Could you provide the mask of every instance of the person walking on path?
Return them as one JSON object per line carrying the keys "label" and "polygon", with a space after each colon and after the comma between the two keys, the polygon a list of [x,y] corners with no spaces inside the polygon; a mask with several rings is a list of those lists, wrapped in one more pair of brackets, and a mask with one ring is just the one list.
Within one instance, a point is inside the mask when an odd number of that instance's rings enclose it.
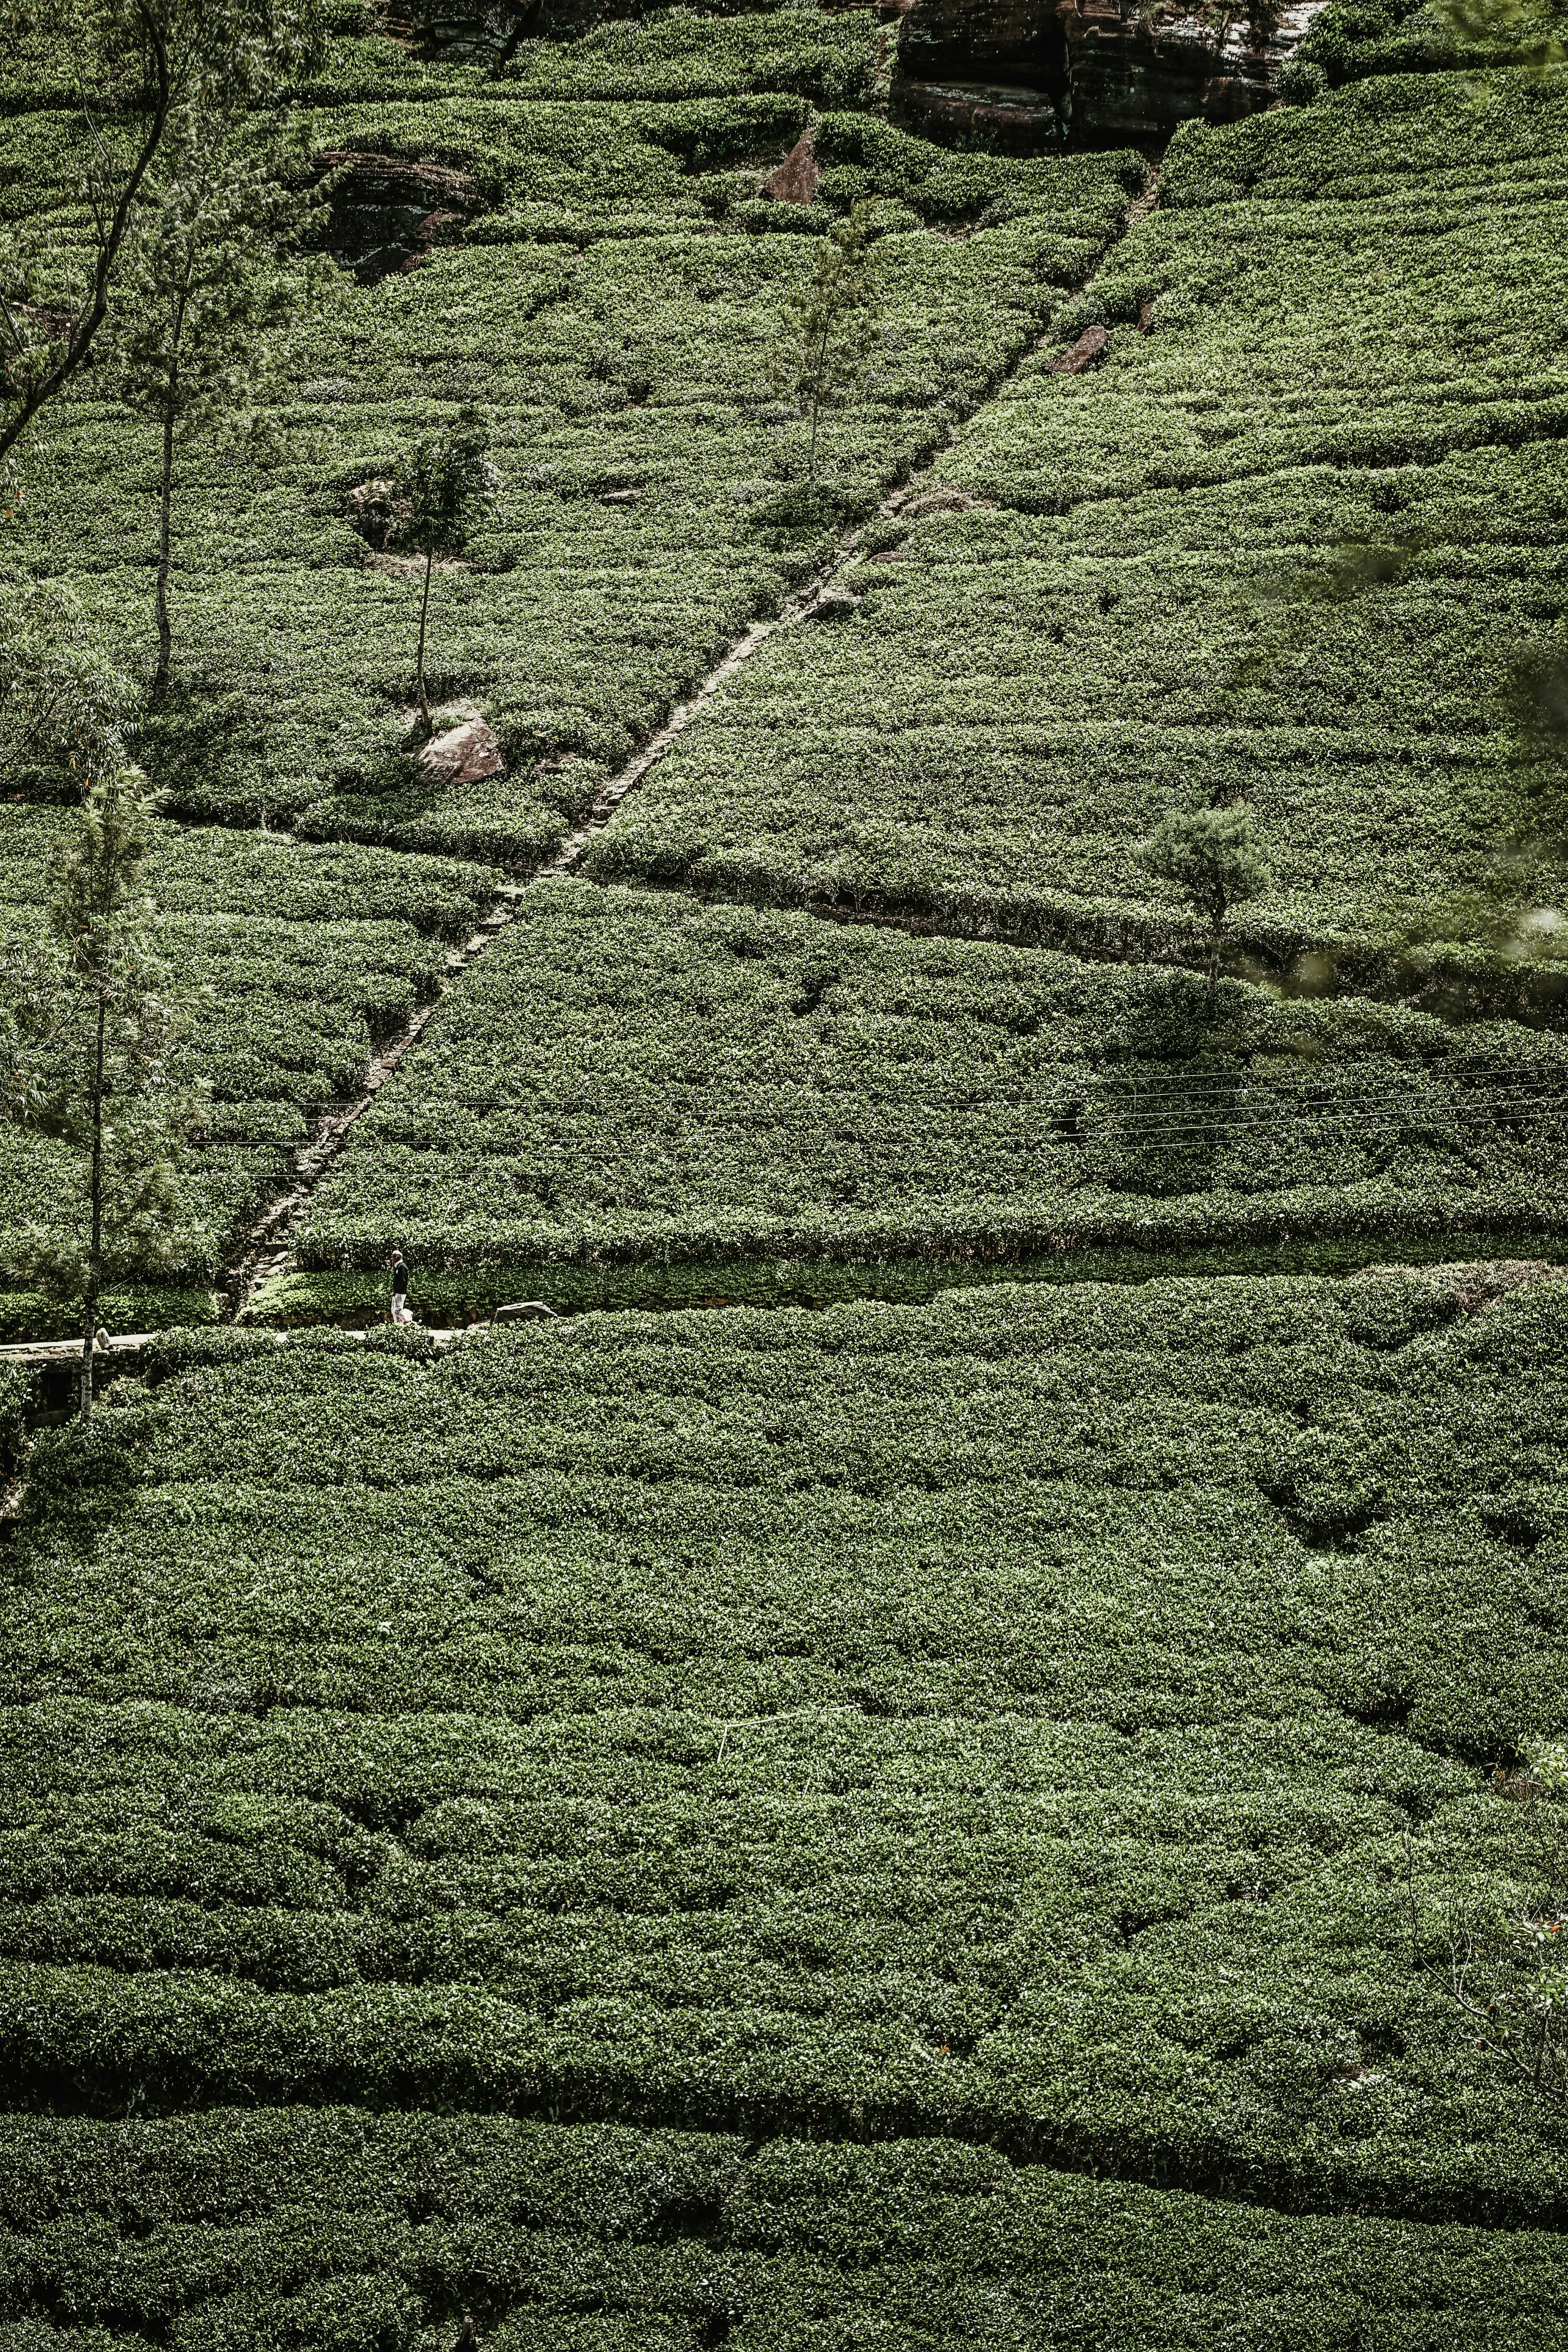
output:
{"label": "person walking on path", "polygon": [[462,2317],[460,2331],[452,2352],[478,2352],[479,2340],[476,2323],[471,2315],[465,2313]]}
{"label": "person walking on path", "polygon": [[400,1248],[395,1250],[391,1272],[391,1319],[395,1326],[405,1324],[412,1320],[406,1306],[406,1296],[409,1276],[408,1268]]}

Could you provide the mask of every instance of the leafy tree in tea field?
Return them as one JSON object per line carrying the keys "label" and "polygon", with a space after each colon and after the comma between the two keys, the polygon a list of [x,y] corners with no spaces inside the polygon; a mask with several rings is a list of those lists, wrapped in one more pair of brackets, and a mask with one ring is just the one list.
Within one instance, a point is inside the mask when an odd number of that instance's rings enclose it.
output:
{"label": "leafy tree in tea field", "polygon": [[432,569],[437,559],[454,560],[465,552],[473,529],[494,511],[500,487],[500,471],[489,455],[489,426],[481,410],[468,404],[445,434],[423,437],[394,471],[389,499],[395,520],[393,535],[398,548],[425,557],[416,665],[416,691],[424,730],[428,736],[433,724],[424,673]]}
{"label": "leafy tree in tea field", "polygon": [[121,395],[127,404],[161,426],[159,550],[155,578],[155,611],[159,640],[153,700],[161,702],[168,688],[172,645],[168,596],[171,546],[171,499],[175,446],[254,400],[275,358],[274,334],[291,320],[326,262],[302,263],[293,257],[300,239],[325,211],[315,193],[287,185],[279,176],[279,151],[248,142],[216,100],[193,100],[184,107],[168,137],[126,245],[111,334],[121,362]]}
{"label": "leafy tree in tea field", "polygon": [[881,313],[880,254],[870,245],[870,207],[862,200],[821,241],[813,272],[786,299],[780,346],[772,376],[780,394],[802,404],[811,419],[806,480],[814,483],[821,415],[847,402],[877,342]]}
{"label": "leafy tree in tea field", "polygon": [[1211,1006],[1216,992],[1223,929],[1233,908],[1262,894],[1270,885],[1270,877],[1254,845],[1249,813],[1234,806],[1167,814],[1138,854],[1147,871],[1181,890],[1194,914],[1208,926],[1210,934],[1209,990]]}
{"label": "leafy tree in tea field", "polygon": [[7,29],[17,51],[68,57],[79,93],[79,183],[86,224],[62,232],[50,217],[21,222],[0,239],[0,466],[4,466],[40,411],[64,390],[89,357],[111,310],[128,239],[152,176],[184,110],[215,94],[230,102],[254,101],[320,58],[323,47],[318,0],[26,0],[7,9]]}
{"label": "leafy tree in tea field", "polygon": [[0,1079],[4,1114],[69,1146],[84,1171],[79,1216],[26,1227],[23,1246],[30,1275],[56,1296],[81,1303],[84,1343],[79,1413],[85,1423],[91,1411],[93,1344],[100,1298],[107,1281],[159,1270],[170,1263],[177,1204],[175,1176],[179,1149],[201,1122],[202,1096],[173,1075],[170,1057],[195,1004],[152,950],[152,906],[138,887],[156,805],[139,770],[124,769],[94,783],[52,864],[45,937],[9,944],[6,960],[11,998],[0,1016]]}
{"label": "leafy tree in tea field", "polygon": [[0,774],[37,767],[64,774],[85,789],[96,779],[117,771],[125,761],[127,739],[134,730],[132,685],[105,660],[90,636],[79,599],[67,583],[0,577]]}
{"label": "leafy tree in tea field", "polygon": [[1465,48],[1495,51],[1498,65],[1519,68],[1538,77],[1564,60],[1563,26],[1559,0],[1434,0],[1433,14]]}

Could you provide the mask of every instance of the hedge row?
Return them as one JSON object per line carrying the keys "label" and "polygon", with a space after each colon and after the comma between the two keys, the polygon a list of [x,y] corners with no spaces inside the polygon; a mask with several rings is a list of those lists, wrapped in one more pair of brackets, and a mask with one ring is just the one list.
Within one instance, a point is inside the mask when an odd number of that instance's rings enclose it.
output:
{"label": "hedge row", "polygon": [[[854,1259],[725,1257],[690,1265],[645,1260],[621,1265],[568,1260],[451,1268],[427,1260],[417,1265],[407,1300],[419,1326],[447,1329],[492,1318],[497,1308],[535,1299],[560,1314],[634,1309],[823,1307],[864,1298],[910,1305],[933,1299],[944,1290],[999,1283],[1141,1283],[1169,1276],[1308,1274],[1347,1275],[1377,1265],[1436,1265],[1453,1262],[1457,1249],[1469,1260],[1558,1263],[1568,1257],[1568,1239],[1556,1234],[1470,1230],[1427,1239],[1404,1232],[1353,1240],[1316,1240],[1163,1248],[1063,1249],[1035,1259],[998,1256]],[[285,1272],[262,1285],[240,1318],[247,1328],[288,1329],[309,1326],[375,1327],[389,1315],[389,1278],[384,1269],[374,1274]],[[182,1319],[172,1307],[142,1328],[159,1330]]]}
{"label": "hedge row", "polygon": [[1442,1907],[1455,1885],[1519,1900],[1518,1818],[1489,1769],[1559,1720],[1563,1288],[1543,1281],[1473,1315],[1497,1283],[1412,1275],[948,1294],[932,1307],[591,1318],[434,1351],[426,1334],[172,1337],[93,1429],[37,1441],[0,1626],[0,1771],[13,1805],[0,1845],[0,2036],[14,2102],[33,2108],[348,2101],[851,2138],[951,2133],[1037,2159],[1302,2205],[1557,2225],[1565,2174],[1559,2126],[1481,2055],[1441,1990]]}
{"label": "hedge row", "polygon": [[[824,426],[818,492],[805,493],[805,424],[769,389],[783,304],[835,210],[759,203],[756,184],[800,132],[805,100],[765,95],[667,105],[541,103],[471,96],[303,110],[300,130],[317,150],[426,161],[466,173],[478,206],[459,243],[366,285],[345,269],[300,326],[276,411],[277,462],[258,467],[216,442],[194,445],[178,467],[173,600],[181,692],[138,748],[181,814],[205,821],[294,823],[307,835],[530,866],[553,852],[604,781],[744,630],[815,572],[837,539],[983,399],[1118,232],[1142,160],[1125,155],[959,170],[941,152],[889,131],[845,169],[880,191],[888,262],[883,339],[852,405]],[[467,566],[436,578],[428,669],[437,703],[480,704],[500,740],[507,774],[448,790],[420,780],[409,720],[420,583],[364,545],[348,496],[472,397],[490,409],[505,494]],[[98,374],[52,413],[50,451],[74,488],[18,545],[18,560],[64,567],[83,598],[89,636],[132,674],[149,660],[152,431],[126,420]],[[69,232],[75,179],[55,115],[0,121],[0,172]],[[963,240],[929,235],[924,221],[990,203],[994,224]]]}
{"label": "hedge row", "polygon": [[[325,1107],[358,1093],[374,1047],[403,1029],[416,1006],[435,996],[445,965],[442,940],[469,935],[500,876],[475,866],[338,847],[317,849],[278,835],[203,835],[165,828],[142,873],[160,916],[154,943],[184,980],[209,992],[177,1055],[180,1076],[207,1081],[213,1092],[204,1138],[186,1163],[175,1282],[205,1288],[236,1227],[284,1184],[291,1153]],[[66,1149],[27,1129],[0,1128],[0,1265],[17,1284],[0,1313],[14,1338],[45,1337],[60,1327],[60,1311],[30,1302],[17,1231],[23,1222],[81,1217],[83,1168]],[[0,929],[20,940],[39,926],[49,851],[71,820],[61,811],[12,806],[0,812]],[[107,1307],[122,1329],[143,1311],[190,1315],[174,1300],[141,1302],[120,1287]]]}
{"label": "hedge row", "polygon": [[300,1266],[325,1273],[379,1266],[397,1242],[424,1267],[826,1260],[1017,1261],[1088,1249],[1257,1248],[1291,1240],[1434,1238],[1475,1230],[1553,1230],[1561,1212],[1561,1139],[1568,1110],[1568,1044],[1506,1023],[1454,1028],[1429,1015],[1348,1001],[1289,1002],[1228,982],[1215,1003],[1196,976],[962,941],[933,940],[561,881],[538,885],[518,900],[519,919],[455,986],[311,1198],[295,1243]]}
{"label": "hedge row", "polygon": [[[1359,84],[1319,107],[1272,111],[1230,128],[1185,127],[1162,169],[1161,201],[1055,320],[1047,343],[963,430],[937,467],[937,483],[994,510],[931,514],[878,530],[851,584],[861,604],[838,627],[785,634],[735,677],[592,850],[595,876],[888,915],[1112,955],[1196,955],[1197,943],[1136,852],[1166,809],[1248,800],[1273,887],[1234,924],[1237,950],[1281,971],[1301,960],[1380,994],[1446,986],[1457,1006],[1561,1010],[1562,778],[1522,757],[1507,682],[1515,655],[1551,646],[1560,612],[1567,387],[1543,303],[1516,294],[1563,281],[1568,102],[1554,83],[1424,77]],[[1111,338],[1100,366],[1078,375],[1056,372],[1061,350],[1094,322]]]}
{"label": "hedge row", "polygon": [[428,2329],[473,2308],[488,2340],[504,2347],[695,2346],[719,2336],[742,2347],[855,2342],[1136,2344],[1164,2352],[1286,2341],[1302,2352],[1351,2352],[1371,2337],[1405,2352],[1546,2351],[1564,2284],[1561,2239],[1343,2218],[1292,2218],[1032,2168],[1016,2169],[990,2152],[924,2141],[868,2149],[608,2127],[567,2129],[463,2114],[444,2118],[277,2109],[108,2125],[16,2119],[7,2138],[0,2271],[14,2312],[48,2319],[50,2342],[85,2343],[96,2326],[139,2344],[149,2337],[412,2352]]}

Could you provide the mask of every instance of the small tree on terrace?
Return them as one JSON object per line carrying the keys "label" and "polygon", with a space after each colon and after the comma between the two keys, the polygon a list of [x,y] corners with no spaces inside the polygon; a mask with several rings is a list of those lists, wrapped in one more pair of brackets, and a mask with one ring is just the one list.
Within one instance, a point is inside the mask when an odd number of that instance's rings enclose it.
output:
{"label": "small tree on terrace", "polygon": [[822,411],[843,405],[850,396],[876,344],[880,320],[880,253],[870,245],[870,207],[862,200],[822,239],[813,273],[786,298],[780,348],[775,355],[772,379],[781,395],[801,403],[811,417],[806,480],[814,483]]}
{"label": "small tree on terrace", "polygon": [[316,193],[286,186],[279,177],[279,150],[246,142],[217,100],[197,97],[183,109],[144,190],[144,201],[127,242],[113,331],[122,364],[121,394],[129,407],[152,418],[162,429],[158,560],[155,579],[155,611],[159,642],[153,700],[161,702],[168,688],[172,646],[168,597],[171,543],[171,499],[176,436],[187,440],[256,397],[276,355],[272,337],[297,311],[324,263],[300,263],[289,257],[324,209]]}
{"label": "small tree on terrace", "polygon": [[1138,854],[1148,871],[1182,889],[1194,913],[1208,925],[1210,933],[1209,996],[1211,1007],[1215,1000],[1223,930],[1232,908],[1262,894],[1271,880],[1254,845],[1249,814],[1242,808],[1231,807],[1168,814]]}
{"label": "small tree on terrace", "polygon": [[137,891],[156,805],[139,770],[126,769],[94,784],[52,864],[46,937],[8,944],[6,965],[14,993],[0,1017],[0,1070],[5,1114],[68,1145],[79,1157],[84,1184],[79,1209],[26,1229],[23,1247],[30,1273],[57,1296],[80,1301],[84,1343],[79,1411],[84,1423],[91,1411],[93,1343],[105,1281],[156,1270],[171,1262],[177,1201],[175,1169],[179,1147],[201,1121],[202,1095],[172,1076],[169,1057],[194,1002],[151,950],[151,903]]}
{"label": "small tree on terrace", "polygon": [[416,690],[424,731],[428,735],[433,725],[424,672],[432,568],[437,558],[451,561],[465,552],[473,529],[494,511],[500,487],[500,471],[489,456],[489,428],[482,411],[469,404],[445,435],[422,438],[395,469],[389,496],[395,519],[393,534],[398,548],[425,557],[416,666]]}
{"label": "small tree on terrace", "polygon": [[1525,2090],[1568,2109],[1568,1742],[1560,1738],[1535,1743],[1521,1768],[1495,1772],[1490,1816],[1473,1814],[1458,1846],[1406,1832],[1405,1843],[1412,1971],[1430,1969],[1435,1940],[1446,1961],[1444,1989],[1463,2014],[1465,2039]]}

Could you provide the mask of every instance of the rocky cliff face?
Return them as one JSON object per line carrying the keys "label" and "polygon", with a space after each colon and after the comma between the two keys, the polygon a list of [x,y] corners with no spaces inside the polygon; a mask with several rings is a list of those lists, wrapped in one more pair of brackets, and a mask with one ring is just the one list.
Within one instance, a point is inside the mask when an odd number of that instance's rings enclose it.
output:
{"label": "rocky cliff face", "polygon": [[1162,143],[1185,118],[1233,121],[1270,102],[1272,76],[1300,39],[1321,0],[1295,0],[1284,8],[1259,0],[1255,16],[1237,19],[1206,0],[1157,0],[1152,6],[1132,0],[917,0],[900,32],[897,105],[901,120],[933,135],[983,133],[997,144],[1037,149],[1068,137]]}

